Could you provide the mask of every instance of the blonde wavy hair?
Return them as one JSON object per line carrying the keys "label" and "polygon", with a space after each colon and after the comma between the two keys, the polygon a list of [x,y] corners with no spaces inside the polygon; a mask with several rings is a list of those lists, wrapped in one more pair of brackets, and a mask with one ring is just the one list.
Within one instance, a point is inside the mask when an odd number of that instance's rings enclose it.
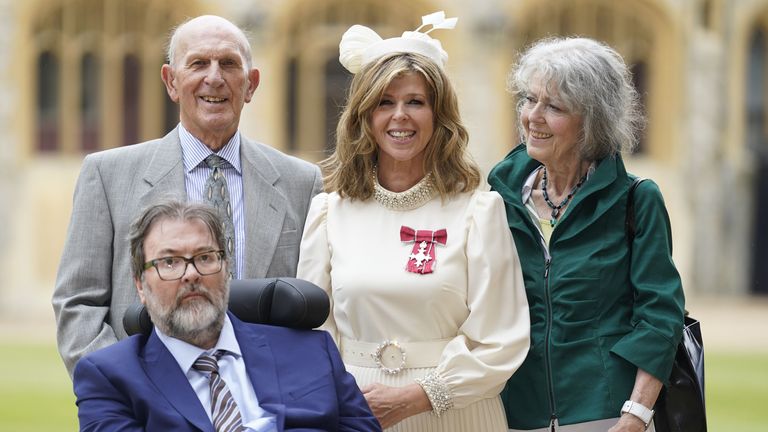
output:
{"label": "blonde wavy hair", "polygon": [[434,116],[434,132],[425,149],[424,172],[432,172],[434,185],[443,199],[456,193],[474,191],[480,183],[480,170],[467,151],[468,133],[461,121],[456,93],[443,70],[427,57],[413,53],[393,53],[368,64],[355,74],[348,92],[346,104],[337,127],[335,148],[332,154],[320,163],[324,176],[324,183],[326,192],[337,192],[340,196],[355,199],[366,200],[372,197],[374,190],[373,169],[376,163],[378,148],[371,125],[371,118],[386,89],[393,80],[408,73],[417,73],[423,76],[427,85]]}

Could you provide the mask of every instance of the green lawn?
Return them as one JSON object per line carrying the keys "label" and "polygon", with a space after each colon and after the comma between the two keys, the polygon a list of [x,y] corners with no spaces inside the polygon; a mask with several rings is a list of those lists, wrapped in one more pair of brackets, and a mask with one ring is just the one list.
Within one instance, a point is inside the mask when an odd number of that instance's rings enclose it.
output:
{"label": "green lawn", "polygon": [[708,431],[713,432],[726,432],[730,431],[749,432],[765,431],[765,408],[768,403],[768,353],[754,354],[733,354],[715,353],[709,354],[705,352],[705,376],[706,404],[708,416]]}
{"label": "green lawn", "polygon": [[[0,432],[77,431],[76,409],[70,381],[54,346],[0,343],[0,352],[6,353],[0,359]],[[726,432],[730,431],[749,432],[765,431],[765,421],[762,410],[768,405],[768,354],[707,353],[705,360],[706,374],[707,406],[710,432]]]}
{"label": "green lawn", "polygon": [[0,409],[0,432],[74,431],[78,430],[77,414],[71,382],[55,347],[51,345],[43,345],[11,344],[0,342],[0,351],[6,355],[0,356]]}

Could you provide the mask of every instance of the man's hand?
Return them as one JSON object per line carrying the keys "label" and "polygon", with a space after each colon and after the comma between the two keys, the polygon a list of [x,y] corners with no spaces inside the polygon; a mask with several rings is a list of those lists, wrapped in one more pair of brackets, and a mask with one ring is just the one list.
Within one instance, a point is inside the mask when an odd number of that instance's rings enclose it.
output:
{"label": "man's hand", "polygon": [[431,404],[424,390],[416,383],[403,387],[393,387],[375,383],[362,388],[363,394],[369,406],[381,425],[385,429],[394,425],[406,418],[432,409]]}

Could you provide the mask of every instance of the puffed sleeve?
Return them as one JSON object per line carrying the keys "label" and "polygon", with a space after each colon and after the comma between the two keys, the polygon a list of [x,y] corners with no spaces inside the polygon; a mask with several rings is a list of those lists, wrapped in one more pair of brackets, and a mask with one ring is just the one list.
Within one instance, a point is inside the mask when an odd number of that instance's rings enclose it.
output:
{"label": "puffed sleeve", "polygon": [[475,192],[468,217],[466,253],[467,261],[467,302],[468,316],[459,329],[457,335],[445,348],[436,371],[419,381],[427,393],[437,414],[451,407],[461,408],[479,400],[498,395],[505,383],[525,359],[530,344],[530,321],[520,262],[507,222],[502,199],[496,192]]}
{"label": "puffed sleeve", "polygon": [[647,179],[639,185],[635,193],[635,235],[632,246],[630,279],[635,291],[635,300],[632,319],[634,330],[621,339],[612,347],[611,352],[620,356],[664,382],[670,375],[677,346],[682,334],[684,318],[684,297],[681,280],[672,258],[672,239],[669,219],[662,195],[657,185]]}
{"label": "puffed sleeve", "polygon": [[297,278],[306,280],[319,286],[328,294],[331,312],[327,320],[320,328],[329,332],[338,346],[339,340],[338,334],[333,314],[334,306],[331,291],[331,262],[331,253],[327,233],[328,193],[320,193],[313,198],[308,213],[303,235],[301,241],[299,261],[297,269]]}

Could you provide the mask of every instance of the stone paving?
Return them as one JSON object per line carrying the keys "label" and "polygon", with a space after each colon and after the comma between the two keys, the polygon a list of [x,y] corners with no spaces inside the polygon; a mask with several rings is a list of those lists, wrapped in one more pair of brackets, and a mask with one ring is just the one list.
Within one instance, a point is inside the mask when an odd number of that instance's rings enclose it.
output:
{"label": "stone paving", "polygon": [[755,352],[768,353],[768,297],[747,297],[735,299],[719,297],[697,297],[688,300],[687,309],[692,316],[700,320],[706,353],[712,351]]}

